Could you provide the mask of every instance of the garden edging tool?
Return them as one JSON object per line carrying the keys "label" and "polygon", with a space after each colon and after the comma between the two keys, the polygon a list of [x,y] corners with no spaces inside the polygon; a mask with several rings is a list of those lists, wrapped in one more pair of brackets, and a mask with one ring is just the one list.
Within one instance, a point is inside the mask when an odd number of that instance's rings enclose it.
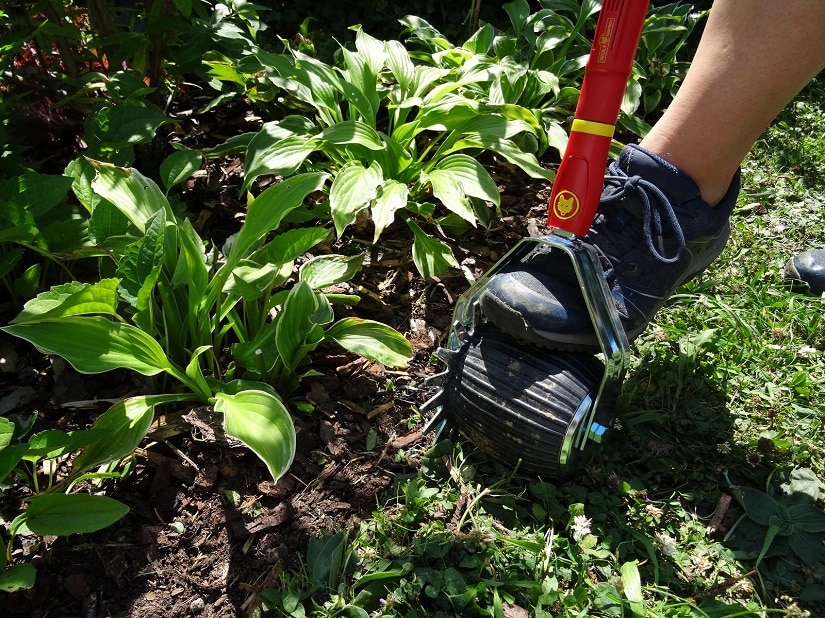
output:
{"label": "garden edging tool", "polygon": [[[581,465],[594,444],[601,443],[612,422],[615,405],[624,377],[629,346],[596,249],[582,241],[597,213],[613,133],[639,41],[649,0],[605,0],[598,18],[569,140],[555,179],[548,206],[549,235],[521,240],[457,300],[446,347],[435,352],[448,366],[439,376],[443,388],[421,408],[438,410],[425,429],[453,427],[493,457],[530,474],[547,477],[565,476]],[[520,343],[484,320],[478,301],[492,276],[506,266],[528,261],[539,251],[571,262],[600,344],[601,358],[585,352],[555,352]]]}

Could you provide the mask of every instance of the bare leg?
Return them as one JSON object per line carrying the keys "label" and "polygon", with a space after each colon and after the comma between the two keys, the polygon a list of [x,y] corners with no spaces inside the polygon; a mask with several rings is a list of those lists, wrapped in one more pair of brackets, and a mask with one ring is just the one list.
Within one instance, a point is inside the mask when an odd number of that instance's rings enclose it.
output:
{"label": "bare leg", "polygon": [[760,135],[782,109],[825,65],[825,3],[820,0],[790,0],[776,1],[716,0],[690,68],[672,104],[641,143],[643,147],[665,158],[693,178],[700,188],[704,200],[713,206],[723,197],[737,168]]}

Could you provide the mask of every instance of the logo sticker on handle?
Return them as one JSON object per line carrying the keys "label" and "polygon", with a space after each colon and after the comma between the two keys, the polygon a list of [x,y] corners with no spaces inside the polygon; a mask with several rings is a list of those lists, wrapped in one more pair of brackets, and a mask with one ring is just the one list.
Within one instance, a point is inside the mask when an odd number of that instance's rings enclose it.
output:
{"label": "logo sticker on handle", "polygon": [[578,196],[569,190],[562,190],[557,194],[553,204],[553,211],[556,217],[563,220],[572,218],[580,211],[580,202]]}

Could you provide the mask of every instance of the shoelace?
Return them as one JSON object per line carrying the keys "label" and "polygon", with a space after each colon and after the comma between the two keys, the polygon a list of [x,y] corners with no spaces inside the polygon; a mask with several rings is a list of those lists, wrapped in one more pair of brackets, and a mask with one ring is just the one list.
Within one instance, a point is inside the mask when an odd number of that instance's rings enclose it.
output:
{"label": "shoelace", "polygon": [[[616,165],[612,165],[610,169],[611,174],[606,175],[605,180],[610,186],[614,186],[619,189],[610,196],[603,196],[602,203],[608,203],[622,199],[630,191],[635,192],[641,199],[644,208],[643,215],[643,233],[648,248],[653,256],[662,263],[674,263],[681,258],[686,246],[684,235],[672,206],[666,195],[655,185],[640,176],[629,176]],[[677,246],[676,254],[672,257],[665,256],[662,221],[663,214],[674,233]],[[659,247],[654,246],[654,236],[657,240]]]}

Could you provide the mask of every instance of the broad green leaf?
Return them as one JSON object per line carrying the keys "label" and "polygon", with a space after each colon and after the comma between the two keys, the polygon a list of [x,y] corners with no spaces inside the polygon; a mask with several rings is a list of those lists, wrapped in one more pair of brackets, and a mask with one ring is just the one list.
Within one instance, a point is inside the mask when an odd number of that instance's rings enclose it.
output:
{"label": "broad green leaf", "polygon": [[31,172],[0,182],[0,194],[3,200],[18,204],[31,214],[35,219],[40,221],[46,215],[65,200],[68,192],[72,185],[73,179],[67,176],[33,173]]}
{"label": "broad green leaf", "polygon": [[90,116],[86,124],[87,132],[85,137],[93,151],[98,150],[102,147],[118,150],[132,145],[150,142],[156,135],[157,129],[173,120],[166,117],[160,109],[151,105],[128,101],[124,101],[113,104],[105,104],[94,111]]}
{"label": "broad green leaf", "polygon": [[636,560],[627,562],[621,564],[621,579],[623,586],[623,593],[629,602],[631,610],[634,616],[644,616],[644,601],[642,591],[640,573],[639,575],[638,564]]}
{"label": "broad green leaf", "polygon": [[390,70],[401,88],[402,93],[407,94],[414,76],[415,66],[410,58],[409,52],[399,40],[389,40],[384,43],[385,47],[386,59],[387,66]]}
{"label": "broad green leaf", "polygon": [[49,291],[41,293],[35,298],[27,302],[20,314],[10,322],[14,324],[84,314],[101,314],[116,315],[118,302],[117,288],[118,284],[118,279],[103,279],[95,284],[89,284],[78,282],[72,282],[52,287]]}
{"label": "broad green leaf", "polygon": [[164,210],[158,210],[146,222],[144,236],[136,242],[130,245],[118,263],[117,274],[121,277],[120,290],[122,297],[140,312],[144,311],[148,306],[161,271],[164,261],[166,234],[166,214]]}
{"label": "broad green leaf", "polygon": [[214,409],[224,414],[224,429],[227,434],[243,442],[265,463],[273,480],[277,480],[287,472],[292,463],[296,448],[296,434],[292,420],[286,408],[278,398],[262,390],[245,390],[234,394],[218,393],[215,398]]}
{"label": "broad green leaf", "polygon": [[106,496],[85,494],[41,494],[32,497],[26,510],[12,522],[11,529],[18,531],[22,525],[32,532],[41,536],[52,535],[61,536],[94,532],[113,524],[129,512],[129,506]]}
{"label": "broad green leaf", "polygon": [[187,285],[189,290],[187,297],[189,305],[189,317],[194,320],[198,318],[201,302],[205,294],[209,279],[209,273],[204,243],[188,219],[183,219],[178,226],[178,241],[179,249],[178,260],[172,278],[172,286]]}
{"label": "broad green leaf", "polygon": [[21,590],[27,590],[33,588],[35,584],[37,571],[34,565],[28,562],[14,565],[8,569],[0,573],[0,591],[11,593]]}
{"label": "broad green leaf", "polygon": [[118,460],[132,453],[145,436],[153,420],[155,407],[162,404],[190,401],[194,398],[188,393],[186,394],[139,396],[126,399],[117,403],[111,407],[94,422],[91,429],[96,431],[101,437],[84,448],[82,452],[73,462],[73,474],[79,474],[102,464]]}
{"label": "broad green leaf", "polygon": [[31,436],[28,442],[28,450],[23,458],[32,462],[42,459],[52,459],[81,449],[100,437],[97,431],[91,430],[82,430],[67,432],[56,430],[45,430]]}
{"label": "broad green leaf", "polygon": [[330,255],[318,256],[311,259],[302,266],[299,273],[299,281],[306,283],[313,291],[350,280],[361,268],[364,256],[361,254],[351,256]]}
{"label": "broad green leaf", "polygon": [[229,256],[229,270],[249,255],[249,251],[271,231],[276,230],[285,215],[302,204],[308,195],[322,188],[328,177],[326,173],[314,172],[293,176],[266,189],[250,204],[244,224],[234,240]]}
{"label": "broad green leaf", "polygon": [[129,369],[148,376],[172,369],[172,365],[155,339],[137,328],[126,324],[113,322],[103,317],[73,316],[69,317],[5,326],[2,330],[29,341],[42,353],[62,356],[80,373],[99,373],[122,368]]}
{"label": "broad green leaf", "polygon": [[472,225],[476,226],[476,217],[473,209],[461,187],[454,177],[448,172],[441,172],[435,170],[430,174],[422,175],[422,178],[431,183],[432,187],[433,195],[442,202],[447,209],[453,212]]}
{"label": "broad green leaf", "polygon": [[307,568],[310,582],[315,586],[332,590],[336,590],[342,567],[342,562],[346,551],[348,534],[344,532],[339,532],[335,534],[328,534],[321,537],[314,537],[310,539],[307,551]]}
{"label": "broad green leaf", "polygon": [[479,148],[492,151],[499,154],[533,178],[551,181],[555,178],[555,173],[541,166],[535,155],[522,151],[515,143],[508,139],[473,134],[465,137],[453,144],[448,152],[457,152],[462,150]]}
{"label": "broad green leaf", "polygon": [[92,183],[92,187],[95,192],[113,204],[143,233],[150,217],[159,210],[165,210],[167,220],[174,220],[174,216],[166,198],[156,183],[133,168],[124,168],[98,161],[90,160],[91,165],[96,169],[96,176]]}
{"label": "broad green leaf", "polygon": [[783,490],[790,495],[791,502],[798,503],[815,503],[819,498],[820,493],[818,480],[815,474],[810,469],[804,468],[797,468],[791,471],[789,481],[782,485]]}
{"label": "broad green leaf", "polygon": [[766,526],[770,525],[771,516],[780,515],[779,506],[773,498],[764,492],[754,488],[745,486],[733,486],[730,490],[733,496],[740,504],[743,508],[747,516],[755,522],[761,525]]}
{"label": "broad green leaf", "polygon": [[284,263],[267,263],[260,265],[250,261],[242,263],[235,268],[223,288],[224,293],[240,295],[245,301],[253,301],[260,298],[274,287],[282,285],[292,273],[293,267],[292,262]]}
{"label": "broad green leaf", "polygon": [[358,27],[356,32],[355,43],[358,54],[369,68],[369,72],[372,76],[376,76],[385,67],[386,59],[385,42],[377,39],[365,32],[362,28]]}
{"label": "broad green leaf", "polygon": [[376,242],[385,228],[393,222],[396,212],[406,206],[409,198],[409,188],[405,184],[392,179],[387,179],[383,184],[379,191],[371,209],[371,217],[375,228],[373,242]]}
{"label": "broad green leaf", "polygon": [[185,369],[185,375],[190,381],[187,385],[204,400],[209,400],[212,394],[212,390],[207,381],[200,364],[200,356],[208,351],[213,351],[213,345],[202,345],[192,352],[190,360]]}
{"label": "broad green leaf", "polygon": [[111,250],[113,256],[120,256],[128,245],[138,239],[136,228],[132,227],[126,215],[110,202],[95,194],[96,201],[89,222],[89,232],[92,239],[98,246]]}
{"label": "broad green leaf", "polygon": [[333,181],[330,191],[330,206],[337,235],[341,236],[345,228],[354,222],[359,212],[369,207],[377,195],[378,188],[382,185],[383,181],[380,169],[375,166],[365,167],[360,162],[350,162],[342,167]]}
{"label": "broad green leaf", "polygon": [[244,172],[245,176],[241,191],[247,191],[254,180],[261,175],[279,175],[285,177],[292,176],[316,148],[318,143],[314,137],[309,135],[295,135],[277,140],[261,131],[248,143],[244,164]]}
{"label": "broad green leaf", "polygon": [[825,541],[822,534],[817,534],[801,530],[797,530],[787,539],[791,550],[809,566],[814,567],[821,567],[825,562]]}
{"label": "broad green leaf", "polygon": [[428,235],[416,224],[411,219],[406,222],[414,233],[414,239],[412,251],[413,259],[417,269],[425,278],[429,278],[445,274],[452,268],[459,268],[459,265],[455,259],[449,247],[443,242]]}
{"label": "broad green leaf", "polygon": [[500,195],[497,186],[487,170],[475,159],[464,154],[456,154],[446,157],[438,162],[429,174],[431,178],[436,174],[442,174],[449,175],[460,187],[465,194],[491,202],[496,205],[500,205]]}
{"label": "broad green leaf", "polygon": [[208,159],[212,159],[221,158],[230,155],[244,153],[247,149],[250,142],[258,133],[248,132],[232,136],[220,144],[209,148],[205,148],[200,151],[203,156]]}
{"label": "broad green leaf", "polygon": [[412,355],[411,346],[408,340],[395,330],[388,326],[379,322],[356,318],[345,318],[332,325],[326,332],[326,339],[334,341],[344,348],[371,360],[380,362],[391,367],[405,367]]}
{"label": "broad green leaf", "polygon": [[818,533],[825,532],[825,512],[820,508],[812,504],[797,504],[788,507],[788,517],[793,523],[796,530],[800,530],[812,533]]}
{"label": "broad green leaf", "polygon": [[14,423],[3,417],[0,417],[0,452],[10,444],[15,432],[15,427]]}
{"label": "broad green leaf", "polygon": [[0,450],[0,482],[4,481],[6,478],[22,459],[28,450],[28,444],[17,444],[10,445]]}
{"label": "broad green leaf", "polygon": [[278,316],[276,327],[276,343],[279,354],[286,368],[290,371],[295,371],[308,353],[317,347],[324,337],[323,329],[311,319],[313,315],[319,308],[319,301],[312,289],[305,282],[299,282],[290,291]]}
{"label": "broad green leaf", "polygon": [[336,145],[350,146],[355,144],[363,146],[369,150],[378,151],[386,148],[385,144],[376,130],[363,122],[355,121],[344,121],[331,126],[323,131],[319,138],[319,142],[325,142]]}
{"label": "broad green leaf", "polygon": [[289,230],[277,235],[274,239],[263,248],[261,254],[267,261],[275,263],[290,263],[325,239],[330,235],[330,230],[320,227],[312,228],[297,228]]}
{"label": "broad green leaf", "polygon": [[190,150],[177,150],[170,155],[160,164],[160,173],[162,181],[167,190],[190,177],[193,173],[199,169],[202,163],[202,156],[198,151]]}

